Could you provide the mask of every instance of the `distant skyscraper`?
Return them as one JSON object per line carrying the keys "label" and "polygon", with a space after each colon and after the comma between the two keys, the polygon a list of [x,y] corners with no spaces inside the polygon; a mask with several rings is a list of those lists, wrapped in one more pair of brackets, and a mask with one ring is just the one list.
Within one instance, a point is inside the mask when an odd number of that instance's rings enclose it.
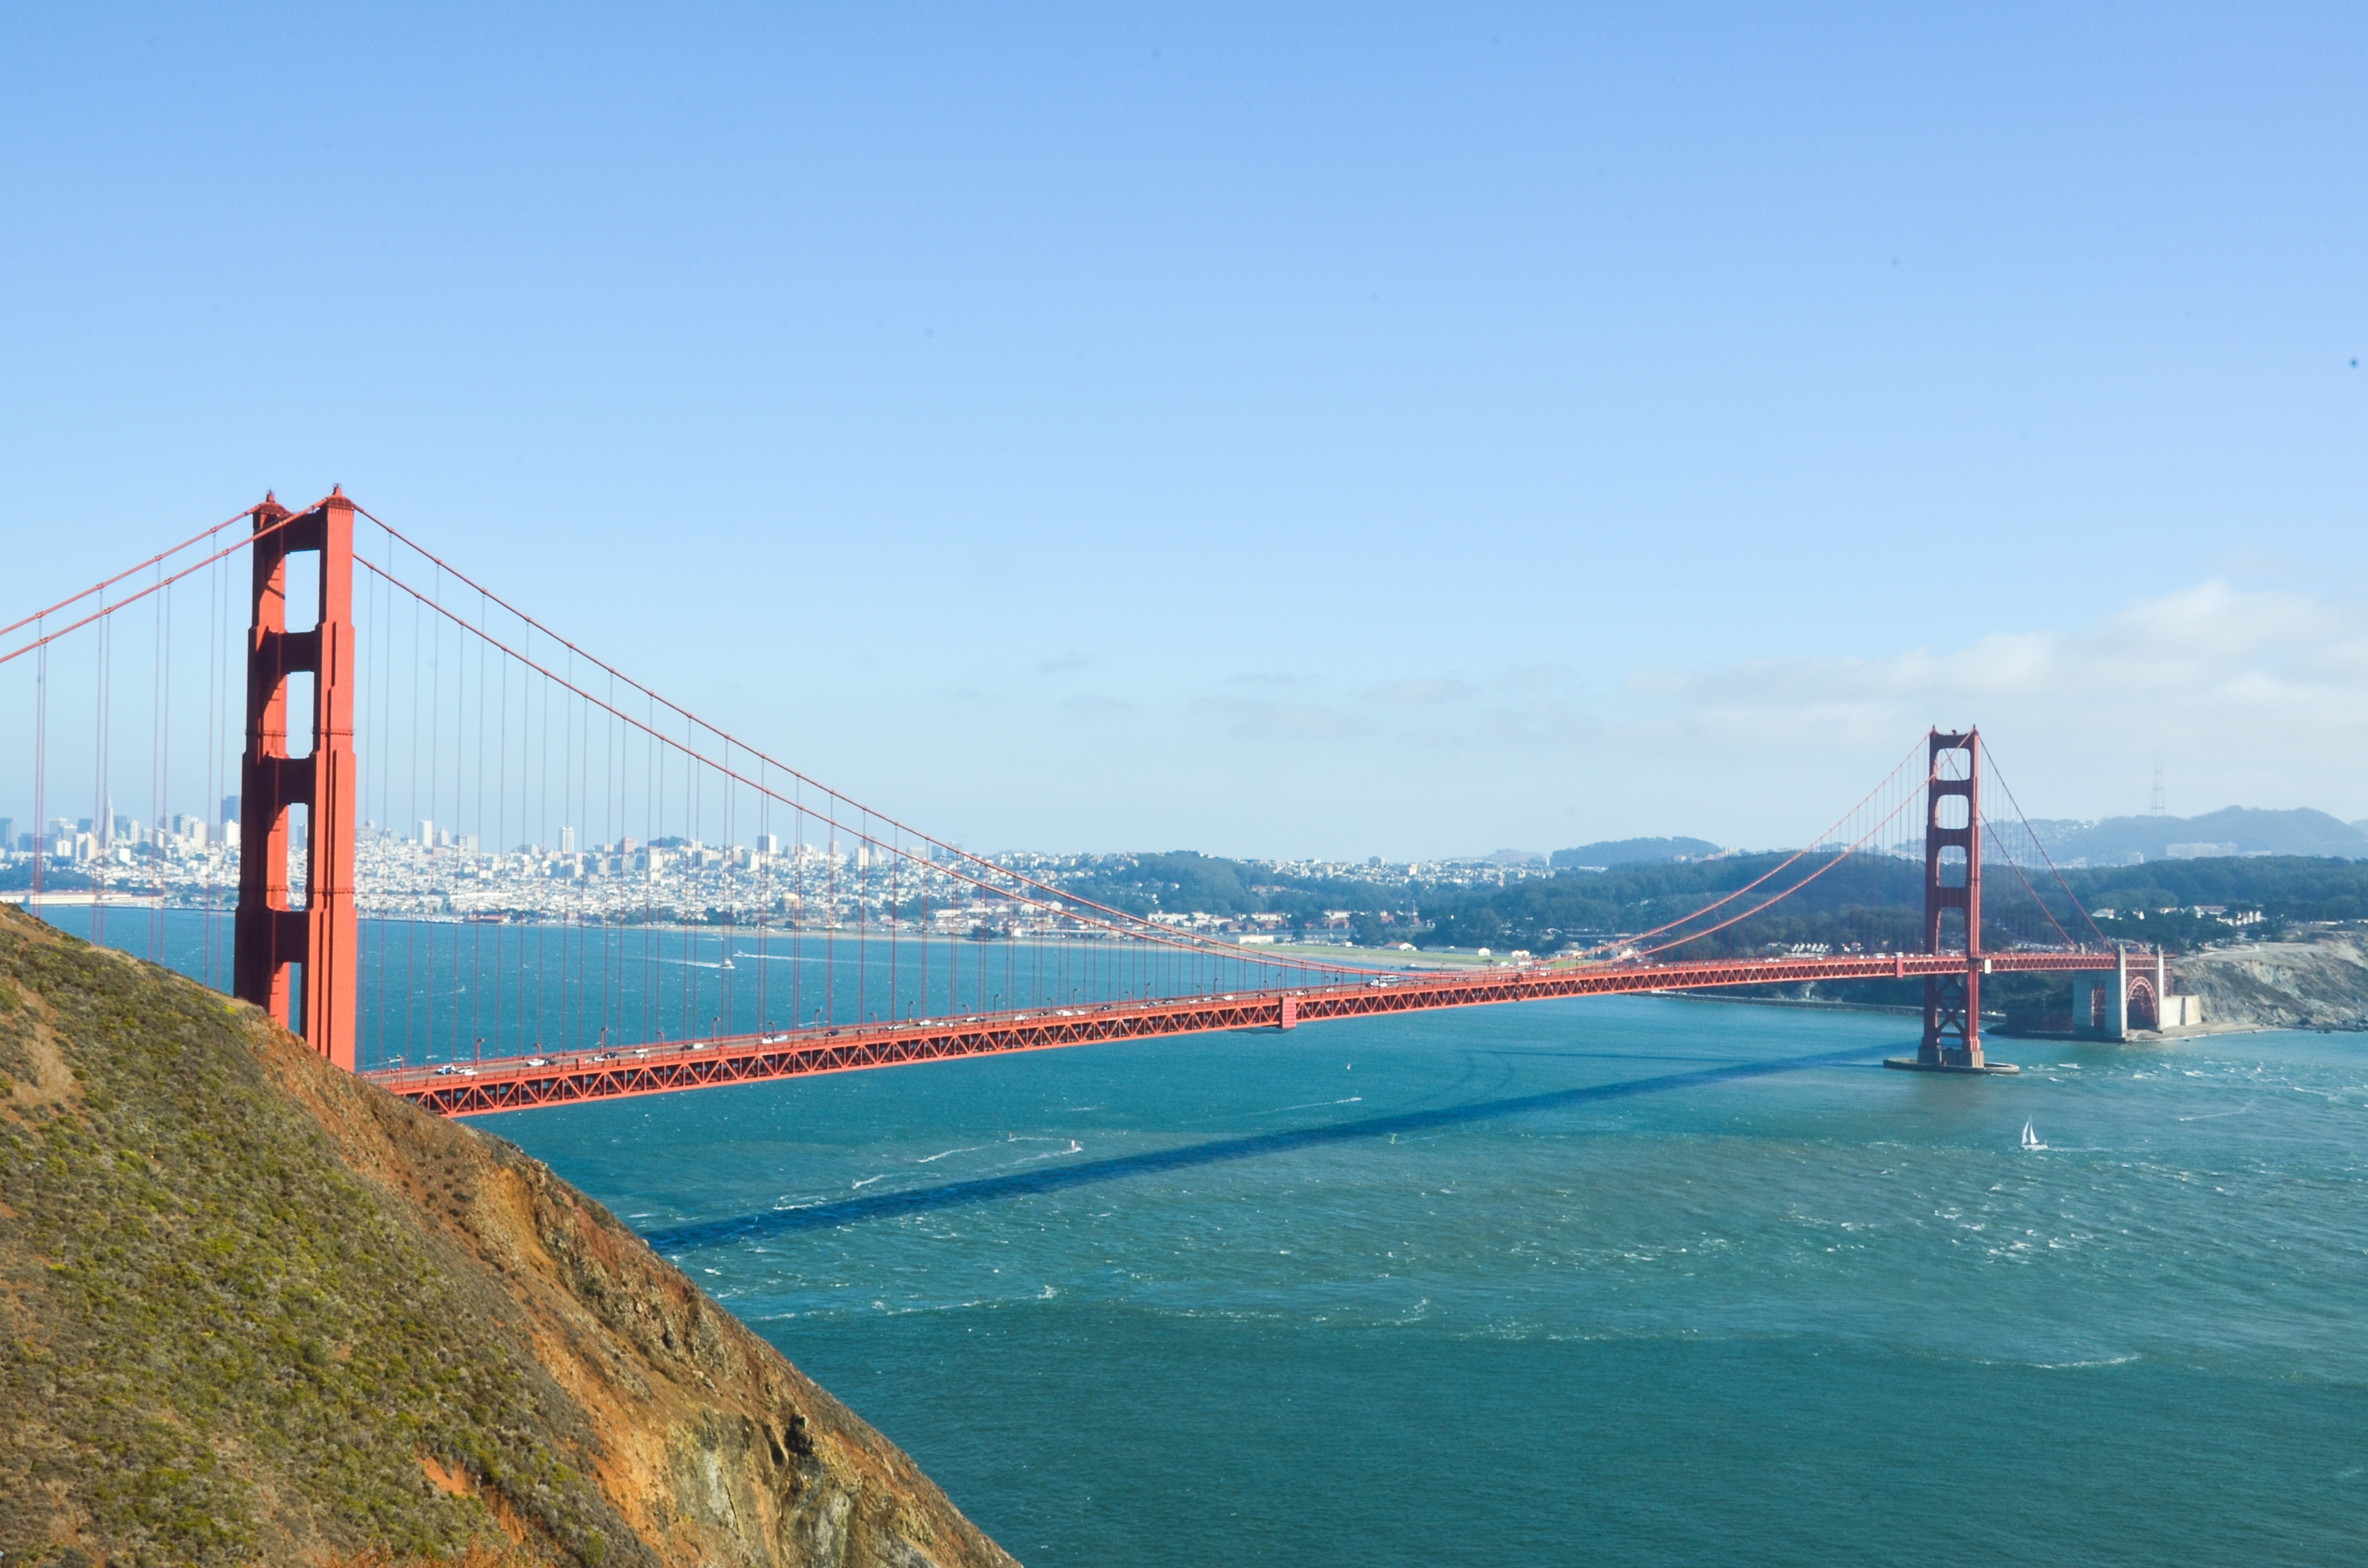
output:
{"label": "distant skyscraper", "polygon": [[221,821],[226,825],[242,822],[242,796],[238,794],[227,794],[221,800],[222,812]]}
{"label": "distant skyscraper", "polygon": [[424,847],[434,847],[436,844],[436,829],[433,821],[423,819],[418,824],[417,842]]}
{"label": "distant skyscraper", "polygon": [[571,826],[563,828],[560,836],[560,853],[564,855],[573,855],[575,850],[575,830]]}

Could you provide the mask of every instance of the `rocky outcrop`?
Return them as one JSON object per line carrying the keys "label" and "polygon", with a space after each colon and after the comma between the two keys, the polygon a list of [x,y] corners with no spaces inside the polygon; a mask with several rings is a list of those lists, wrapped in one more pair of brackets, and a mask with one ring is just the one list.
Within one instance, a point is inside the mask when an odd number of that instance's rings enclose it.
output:
{"label": "rocky outcrop", "polygon": [[2215,949],[2174,960],[2177,989],[2202,996],[2205,1026],[2368,1029],[2368,933],[2335,930],[2305,939],[2245,944]]}
{"label": "rocky outcrop", "polygon": [[980,1568],[1011,1563],[896,1448],[815,1385],[591,1200],[507,1142],[425,1114],[325,1064],[260,1015],[156,967],[87,946],[0,909],[0,1536],[6,1563],[320,1562],[368,1551],[434,1557],[489,1545],[536,1562],[587,1564]]}

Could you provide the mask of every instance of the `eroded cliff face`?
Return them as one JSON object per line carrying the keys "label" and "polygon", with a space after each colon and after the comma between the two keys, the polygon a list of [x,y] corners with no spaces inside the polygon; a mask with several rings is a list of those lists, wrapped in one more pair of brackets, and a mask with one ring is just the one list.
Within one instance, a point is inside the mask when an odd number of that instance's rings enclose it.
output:
{"label": "eroded cliff face", "polygon": [[2351,931],[2331,931],[2314,939],[2248,944],[2217,949],[2175,960],[2176,988],[2203,997],[2205,1025],[2368,1029],[2368,935]]}
{"label": "eroded cliff face", "polygon": [[313,1561],[373,1548],[423,1553],[506,1539],[552,1562],[966,1568],[1010,1562],[901,1451],[807,1379],[592,1201],[508,1143],[417,1110],[328,1066],[256,1013],[152,966],[91,948],[0,910],[0,1312],[9,1342],[0,1367],[0,1548],[9,1564],[87,1558],[130,1563]]}

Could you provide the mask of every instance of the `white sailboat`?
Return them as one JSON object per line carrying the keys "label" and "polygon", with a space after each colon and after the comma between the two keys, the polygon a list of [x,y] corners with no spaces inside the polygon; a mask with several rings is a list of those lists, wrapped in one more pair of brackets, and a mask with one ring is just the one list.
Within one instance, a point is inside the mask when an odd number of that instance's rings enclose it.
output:
{"label": "white sailboat", "polygon": [[2021,1133],[2021,1146],[2026,1152],[2045,1150],[2047,1146],[2038,1139],[2031,1121],[2027,1119]]}

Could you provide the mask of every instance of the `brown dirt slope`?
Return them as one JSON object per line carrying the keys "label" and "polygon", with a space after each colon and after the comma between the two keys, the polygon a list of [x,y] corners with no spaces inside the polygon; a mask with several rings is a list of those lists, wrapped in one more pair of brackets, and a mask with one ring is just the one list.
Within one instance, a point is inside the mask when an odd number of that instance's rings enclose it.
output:
{"label": "brown dirt slope", "polygon": [[2203,996],[2205,1024],[2368,1030],[2368,935],[2356,931],[2328,931],[2310,938],[2217,948],[2175,960],[2175,988]]}
{"label": "brown dirt slope", "polygon": [[0,1551],[6,1564],[313,1562],[362,1551],[433,1555],[515,1544],[535,1560],[591,1565],[981,1565],[1011,1563],[899,1450],[791,1366],[594,1203],[507,1142],[417,1110],[328,1066],[257,1013],[154,966],[95,949],[0,906]]}

